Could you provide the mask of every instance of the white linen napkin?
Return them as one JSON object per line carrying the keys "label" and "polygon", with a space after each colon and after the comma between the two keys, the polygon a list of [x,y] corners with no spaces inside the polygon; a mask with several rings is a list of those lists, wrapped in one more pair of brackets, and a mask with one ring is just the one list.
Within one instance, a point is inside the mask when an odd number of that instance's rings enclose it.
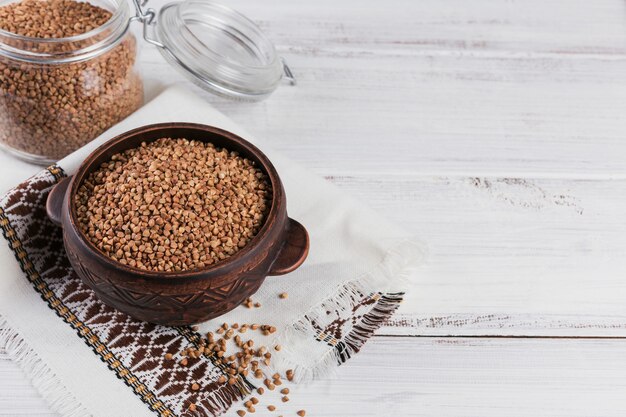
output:
{"label": "white linen napkin", "polygon": [[[204,123],[228,130],[256,144],[274,164],[284,184],[289,216],[301,222],[309,232],[311,244],[309,256],[301,267],[288,275],[268,278],[254,297],[263,307],[249,309],[242,306],[217,319],[201,324],[197,330],[201,334],[214,330],[222,323],[268,323],[278,329],[270,336],[248,333],[245,338],[254,338],[255,345],[282,346],[281,352],[274,352],[269,373],[293,369],[296,381],[311,380],[332,370],[358,352],[361,347],[396,309],[402,298],[403,281],[409,278],[424,255],[424,249],[402,230],[346,196],[336,187],[312,174],[266,146],[192,93],[174,86],[165,91],[134,114],[50,169],[10,192],[2,200],[0,221],[7,244],[0,244],[0,260],[4,272],[0,282],[0,344],[19,363],[54,409],[64,415],[114,417],[195,415],[204,416],[221,414],[247,398],[250,390],[258,381],[248,381],[247,386],[234,393],[212,385],[220,371],[207,359],[188,372],[162,362],[163,352],[192,343],[195,332],[191,329],[174,329],[137,323],[120,313],[110,312],[83,288],[78,296],[79,281],[65,277],[67,266],[51,255],[62,246],[56,232],[41,216],[41,205],[49,188],[63,173],[71,175],[89,153],[107,140],[130,129],[148,124],[174,121]],[[196,378],[206,378],[206,389],[190,395],[188,386]],[[287,300],[277,297],[282,292],[288,292]],[[51,236],[48,243],[38,242],[47,235]]]}

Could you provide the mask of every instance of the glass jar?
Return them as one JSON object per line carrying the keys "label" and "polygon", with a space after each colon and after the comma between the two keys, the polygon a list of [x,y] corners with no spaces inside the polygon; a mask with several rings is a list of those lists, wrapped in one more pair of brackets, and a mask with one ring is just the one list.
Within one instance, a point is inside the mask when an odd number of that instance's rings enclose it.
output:
{"label": "glass jar", "polygon": [[144,23],[144,39],[157,46],[164,58],[195,84],[214,94],[231,99],[243,101],[258,101],[266,98],[274,92],[282,80],[286,80],[294,86],[295,80],[285,61],[278,55],[272,42],[266,37],[255,23],[240,13],[223,5],[208,0],[191,0],[172,2],[161,8],[156,19],[154,10],[150,9],[144,12],[139,4],[134,0],[136,4],[137,14]]}
{"label": "glass jar", "polygon": [[[164,6],[158,13],[152,9],[142,9],[146,1],[133,0],[134,14],[130,9],[128,0],[89,0],[90,4],[107,10],[113,14],[106,23],[84,34],[66,38],[46,39],[27,37],[0,30],[0,146],[22,158],[37,163],[48,164],[63,157],[87,143],[140,107],[143,102],[143,82],[135,67],[137,59],[137,41],[129,29],[131,22],[137,21],[143,24],[143,39],[157,47],[165,59],[189,79],[209,92],[232,99],[247,101],[261,100],[269,96],[283,79],[295,86],[295,79],[286,63],[254,22],[234,10],[209,0],[175,1]],[[21,0],[0,0],[1,6]]]}
{"label": "glass jar", "polygon": [[[59,159],[84,145],[133,112],[143,104],[143,82],[136,68],[137,40],[128,29],[131,21],[131,13],[127,0],[90,0],[91,4],[110,11],[113,15],[105,24],[83,34],[65,38],[48,39],[27,37],[0,30],[0,146],[22,158],[37,163],[46,164]],[[11,1],[4,1],[0,6],[6,6]]]}

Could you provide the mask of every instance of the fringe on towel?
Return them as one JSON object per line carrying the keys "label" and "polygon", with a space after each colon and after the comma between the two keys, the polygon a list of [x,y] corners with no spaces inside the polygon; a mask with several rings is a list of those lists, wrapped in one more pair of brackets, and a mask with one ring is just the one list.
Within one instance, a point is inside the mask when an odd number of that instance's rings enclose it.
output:
{"label": "fringe on towel", "polygon": [[[382,262],[366,273],[339,286],[331,296],[311,309],[288,327],[278,339],[277,343],[287,348],[283,355],[277,357],[276,369],[293,369],[295,382],[306,382],[332,374],[336,368],[358,352],[369,338],[390,318],[400,305],[403,298],[403,290],[415,269],[426,257],[426,247],[411,241],[404,241],[387,252]],[[319,333],[313,325],[314,322],[322,322],[327,315],[327,311],[351,311],[355,300],[374,293],[380,296],[373,306],[334,347],[327,344],[325,353],[314,362],[304,363],[301,359],[314,357],[306,352],[297,351],[299,345],[295,341],[304,339],[309,340],[317,338]],[[305,350],[307,345],[303,345]]]}
{"label": "fringe on towel", "polygon": [[0,349],[4,350],[9,358],[17,363],[31,381],[36,390],[43,396],[47,403],[53,411],[65,417],[87,417],[92,416],[87,411],[69,391],[63,384],[56,374],[54,374],[44,361],[39,358],[35,351],[31,349],[16,331],[12,329],[6,319],[0,316]]}
{"label": "fringe on towel", "polygon": [[366,341],[372,337],[375,331],[379,328],[393,315],[400,305],[403,300],[404,293],[394,293],[390,294],[380,294],[381,297],[370,312],[363,316],[361,322],[355,325],[353,329],[338,346],[339,349],[335,349],[340,363],[343,363],[350,359],[352,354],[359,351]]}
{"label": "fringe on towel", "polygon": [[181,412],[180,417],[212,417],[221,416],[235,404],[243,399],[242,395],[237,394],[236,389],[232,386],[228,384],[221,384],[221,386],[206,396],[195,401],[197,409],[194,411],[187,409]]}

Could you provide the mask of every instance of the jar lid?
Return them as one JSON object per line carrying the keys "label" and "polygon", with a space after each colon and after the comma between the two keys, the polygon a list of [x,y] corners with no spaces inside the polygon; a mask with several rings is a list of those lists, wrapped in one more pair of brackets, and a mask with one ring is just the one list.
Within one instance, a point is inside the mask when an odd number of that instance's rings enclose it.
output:
{"label": "jar lid", "polygon": [[[169,3],[160,9],[155,23],[154,18],[154,11],[148,9],[147,14],[140,14],[144,21],[144,38],[151,43],[157,45],[165,59],[178,69],[189,79],[201,87],[215,94],[229,98],[250,101],[261,100],[270,95],[278,86],[282,79],[288,80],[291,84],[295,84],[295,80],[284,60],[279,57],[272,42],[266,37],[255,23],[235,10],[209,0],[188,0]],[[140,6],[136,3],[139,13],[141,13]]]}

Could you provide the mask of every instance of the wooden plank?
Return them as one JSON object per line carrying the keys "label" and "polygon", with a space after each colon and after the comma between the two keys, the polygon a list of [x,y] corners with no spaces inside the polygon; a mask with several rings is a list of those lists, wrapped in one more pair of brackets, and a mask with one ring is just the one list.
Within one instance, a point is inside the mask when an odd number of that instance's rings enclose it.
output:
{"label": "wooden plank", "polygon": [[541,338],[590,338],[625,339],[626,344],[626,317],[622,315],[618,316],[611,316],[591,314],[573,314],[569,315],[557,314],[543,315],[534,313],[528,314],[517,314],[495,313],[489,314],[463,313],[442,315],[420,314],[403,311],[413,309],[409,306],[396,315],[377,333],[382,336],[449,337],[518,337]]}
{"label": "wooden plank", "polygon": [[[587,416],[591,415],[622,416],[626,410],[626,387],[623,376],[626,366],[623,342],[563,340],[556,341],[534,340],[469,339],[439,338],[428,339],[380,338],[367,345],[363,352],[338,372],[337,379],[326,380],[309,388],[296,390],[293,395],[293,402],[303,403],[313,411],[316,416],[456,416]],[[325,398],[323,404],[319,404],[319,398]]]}
{"label": "wooden plank", "polygon": [[[625,349],[623,341],[591,340],[479,339],[449,338],[399,338],[377,337],[367,344],[361,353],[339,369],[335,376],[306,386],[291,387],[290,403],[273,402],[280,408],[276,411],[286,416],[294,415],[297,409],[307,409],[307,415],[335,417],[340,416],[383,416],[396,415],[406,417],[431,416],[450,417],[474,415],[479,416],[541,416],[586,417],[592,415],[605,416],[623,416],[626,411]],[[20,375],[14,363],[0,359],[0,415],[54,417]],[[263,405],[270,402],[266,394],[257,410],[264,410]],[[236,416],[233,409],[227,416]]]}
{"label": "wooden plank", "polygon": [[[621,113],[626,92],[626,56],[614,49],[625,43],[616,15],[624,5],[614,1],[581,11],[563,2],[553,2],[553,13],[567,9],[556,27],[545,7],[523,5],[526,14],[517,12],[522,3],[509,2],[498,8],[493,1],[482,2],[485,18],[477,20],[475,7],[458,7],[453,0],[436,7],[430,2],[410,2],[396,8],[363,7],[359,2],[334,8],[315,5],[317,12],[306,13],[312,6],[296,9],[296,5],[274,10],[259,2],[237,2],[254,18],[262,22],[270,37],[278,39],[279,47],[299,79],[298,87],[282,86],[267,102],[246,104],[217,99],[191,86],[233,119],[276,148],[322,175],[341,175],[369,173],[537,176],[626,177],[626,169],[622,161],[626,146],[622,138],[626,123]],[[145,74],[152,83],[170,84],[184,80],[180,75],[166,64],[155,48],[145,47],[142,60],[149,67]],[[454,47],[458,42],[478,43],[487,41],[470,41],[474,36],[492,38],[477,54],[471,46]],[[430,4],[435,10],[425,14],[432,24],[409,23],[429,8],[422,3]],[[567,36],[552,36],[554,30],[567,30]],[[548,45],[532,43],[545,35]],[[616,42],[606,50],[594,45],[606,45]],[[580,52],[600,50],[595,56]],[[520,47],[525,34],[530,41]],[[510,43],[496,41],[511,36]],[[504,21],[502,27],[492,21]]]}
{"label": "wooden plank", "polygon": [[626,225],[623,221],[626,204],[626,181],[456,177],[423,177],[371,175],[335,177],[330,178],[335,184],[403,226],[429,247],[428,263],[419,272],[396,319],[385,334],[478,335],[509,334],[518,335],[626,335],[626,281],[623,276],[626,266]]}
{"label": "wooden plank", "polygon": [[[261,2],[253,0],[229,0],[228,5],[239,10],[257,22],[279,48],[301,48],[316,52],[331,47],[359,49],[370,52],[375,50],[448,51],[477,54],[504,51],[515,51],[525,55],[531,53],[551,53],[581,55],[617,55],[625,53],[623,25],[624,4],[616,0],[597,0],[592,3],[582,0],[517,0],[509,1],[475,0],[469,6],[465,0],[398,0],[384,5],[374,1],[345,0],[340,2],[329,0],[311,2],[304,0],[275,0],[271,2]],[[169,0],[151,0],[150,4],[157,8]]]}

